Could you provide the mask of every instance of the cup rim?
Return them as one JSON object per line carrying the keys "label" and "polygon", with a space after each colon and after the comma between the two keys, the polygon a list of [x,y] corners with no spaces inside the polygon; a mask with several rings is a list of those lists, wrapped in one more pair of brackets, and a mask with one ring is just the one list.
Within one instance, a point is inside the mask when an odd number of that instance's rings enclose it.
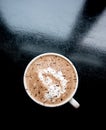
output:
{"label": "cup rim", "polygon": [[[33,60],[30,60],[26,67],[24,72],[23,79],[24,88],[29,97],[36,103],[43,106],[48,107],[56,107],[61,106],[65,104],[71,100],[75,94],[78,88],[79,78],[78,77],[78,73],[76,68],[72,61],[65,56],[61,54],[52,52],[45,52],[47,53],[42,53],[38,55],[33,58],[31,59]],[[70,63],[72,66],[76,75],[76,80],[77,78],[75,88],[71,95],[65,100],[64,101],[57,104],[45,104],[37,100],[32,96],[31,95],[27,88],[27,86],[25,78],[26,73],[30,65],[37,59],[43,56],[47,56],[45,55],[53,55],[61,57]]]}

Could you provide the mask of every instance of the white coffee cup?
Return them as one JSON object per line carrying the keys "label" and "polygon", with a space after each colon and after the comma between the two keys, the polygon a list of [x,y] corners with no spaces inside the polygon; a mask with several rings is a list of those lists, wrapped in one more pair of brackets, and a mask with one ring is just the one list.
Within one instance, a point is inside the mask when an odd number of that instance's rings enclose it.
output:
{"label": "white coffee cup", "polygon": [[[74,96],[77,90],[78,86],[78,74],[76,69],[74,65],[71,61],[72,60],[70,60],[66,57],[60,54],[56,53],[45,53],[41,54],[33,58],[28,64],[25,69],[24,75],[23,78],[24,87],[26,92],[32,100],[40,105],[47,107],[57,107],[65,104],[69,102],[74,108],[79,108],[80,104],[79,105],[78,100],[77,102],[74,98]],[[72,67],[73,67],[76,77],[76,83],[75,88],[72,94],[70,94],[70,95],[67,99],[60,103],[56,104],[45,104],[39,101],[32,96],[28,90],[28,87],[26,83],[26,79],[25,76],[28,70],[28,69],[33,62],[39,58],[43,56],[47,56],[48,55],[53,55],[58,56],[64,59],[69,62]]]}

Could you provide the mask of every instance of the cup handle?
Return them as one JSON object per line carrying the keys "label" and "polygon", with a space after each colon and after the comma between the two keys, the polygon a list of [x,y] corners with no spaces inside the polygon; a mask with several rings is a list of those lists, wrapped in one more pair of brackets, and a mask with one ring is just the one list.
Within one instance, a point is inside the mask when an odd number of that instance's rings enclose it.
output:
{"label": "cup handle", "polygon": [[75,108],[79,108],[80,104],[73,98],[68,102]]}

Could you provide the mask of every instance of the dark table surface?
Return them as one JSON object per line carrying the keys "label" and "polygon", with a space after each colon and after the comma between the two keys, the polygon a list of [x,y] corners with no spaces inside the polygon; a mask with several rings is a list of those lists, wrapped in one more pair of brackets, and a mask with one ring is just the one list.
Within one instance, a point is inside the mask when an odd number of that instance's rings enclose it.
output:
{"label": "dark table surface", "polygon": [[[50,121],[54,116],[57,120],[61,120],[62,122],[70,120],[70,122],[77,122],[81,121],[80,126],[84,127],[81,123],[86,122],[87,126],[92,126],[88,124],[90,123],[95,125],[99,125],[98,122],[104,118],[105,112],[105,102],[106,72],[106,13],[105,9],[106,3],[101,0],[98,1],[84,0],[75,1],[71,0],[66,4],[65,0],[59,1],[56,5],[56,1],[50,5],[47,0],[44,4],[40,1],[35,2],[32,0],[29,6],[28,0],[21,2],[16,2],[5,0],[4,1],[0,0],[0,80],[1,86],[0,84],[2,99],[3,99],[1,107],[3,109],[4,115],[8,120],[10,116],[14,120],[18,118],[20,119],[29,121],[29,116],[32,120],[32,118],[40,117],[42,121],[43,120]],[[74,97],[80,104],[80,108],[76,109],[74,108],[68,103],[60,107],[54,108],[46,108],[35,103],[29,98],[24,89],[23,82],[23,74],[26,66],[33,57],[45,52],[56,52],[64,55],[70,59],[75,65],[78,71],[79,79],[79,84],[78,89]],[[40,14],[43,16],[43,13],[37,12],[39,8],[43,9],[45,16],[40,18]],[[54,4],[54,9],[52,12],[49,7]],[[44,114],[47,114],[45,120],[45,116],[41,116]],[[92,122],[97,119],[96,123]],[[36,2],[38,2],[39,7],[36,4]],[[35,13],[31,13],[32,9]],[[35,14],[38,16],[35,18]],[[39,20],[37,22],[36,18]],[[31,22],[35,20],[36,22]],[[60,9],[60,12],[57,11]],[[56,10],[58,13],[56,14]],[[48,16],[45,15],[47,13]],[[90,119],[89,121],[86,119]]]}

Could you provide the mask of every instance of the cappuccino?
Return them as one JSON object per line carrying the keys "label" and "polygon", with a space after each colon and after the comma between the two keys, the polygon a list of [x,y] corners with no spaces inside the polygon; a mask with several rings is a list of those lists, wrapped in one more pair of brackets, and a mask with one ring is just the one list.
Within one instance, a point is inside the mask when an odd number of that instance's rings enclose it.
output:
{"label": "cappuccino", "polygon": [[25,71],[24,76],[25,89],[32,99],[41,104],[45,106],[47,105],[48,106],[57,105],[61,104],[66,101],[71,97],[71,94],[73,97],[74,92],[76,89],[78,81],[77,73],[76,70],[73,65],[68,59],[63,57],[60,55],[53,53],[46,53],[48,54],[41,55],[35,58],[30,62]]}

